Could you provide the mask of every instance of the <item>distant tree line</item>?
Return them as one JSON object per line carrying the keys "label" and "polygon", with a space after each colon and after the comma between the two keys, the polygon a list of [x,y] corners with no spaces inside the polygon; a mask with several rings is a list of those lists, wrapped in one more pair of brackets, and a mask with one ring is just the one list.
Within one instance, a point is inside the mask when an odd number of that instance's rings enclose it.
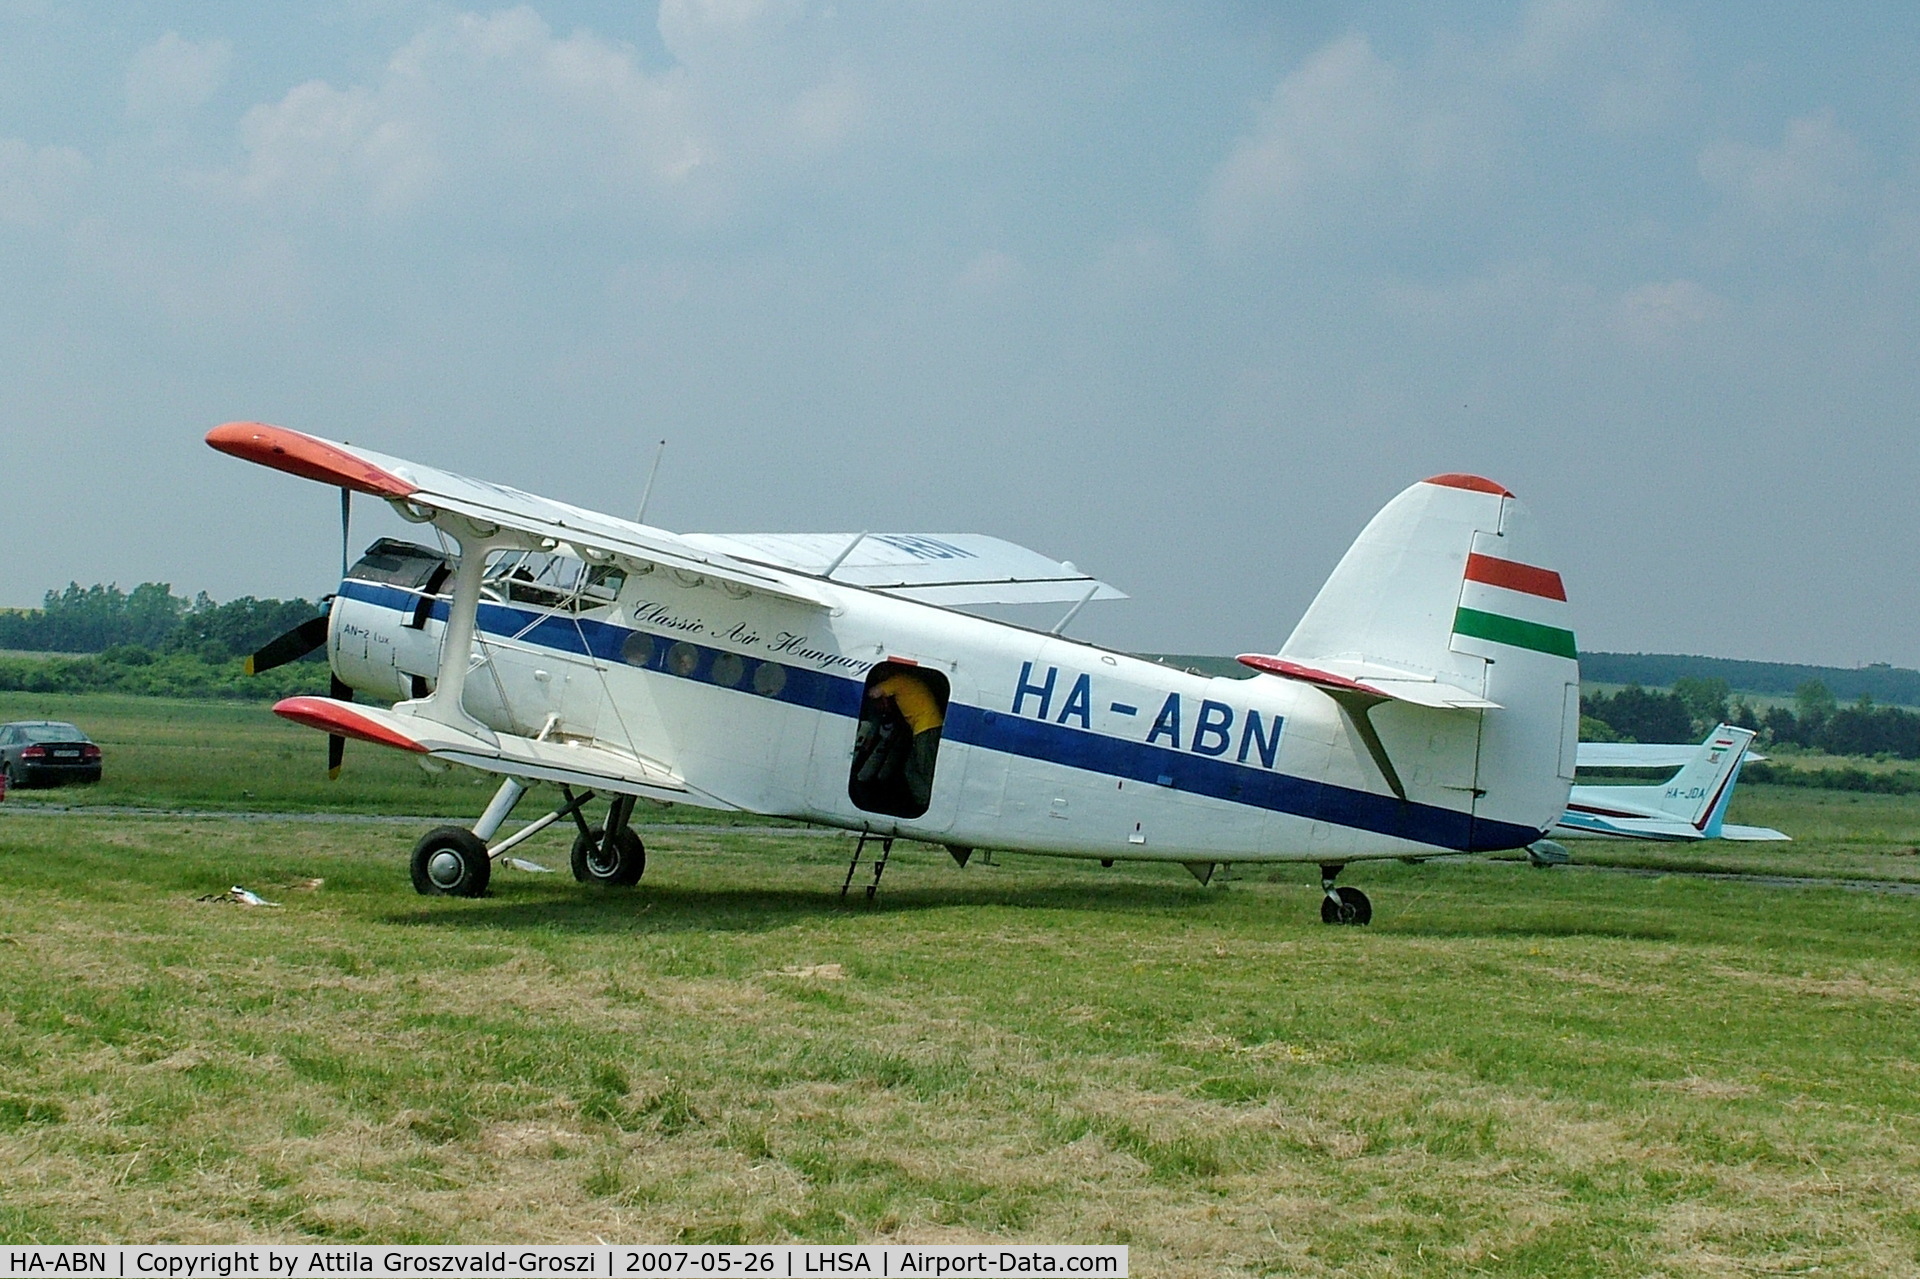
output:
{"label": "distant tree line", "polygon": [[69,586],[62,592],[48,591],[40,610],[0,612],[0,650],[24,650],[31,653],[76,654],[70,657],[0,656],[0,691],[51,693],[117,692],[160,696],[259,699],[326,690],[329,681],[322,651],[258,677],[245,676],[240,660],[278,635],[317,615],[320,606],[303,599],[281,600],[246,597],[219,604],[203,592],[190,600],[173,594],[167,583],[144,583],[125,593],[115,585]]}
{"label": "distant tree line", "polygon": [[120,645],[102,654],[44,658],[0,657],[0,692],[69,693],[115,692],[146,696],[248,700],[273,700],[297,694],[324,694],[330,685],[327,667],[319,662],[293,662],[258,676],[246,676],[239,659],[206,660],[196,654],[179,652],[156,655],[138,646]]}
{"label": "distant tree line", "polygon": [[1676,681],[1672,692],[1651,691],[1633,683],[1613,694],[1597,693],[1582,695],[1582,740],[1674,743],[1699,741],[1713,725],[1728,721],[1730,688],[1723,679],[1682,678]]}
{"label": "distant tree line", "polygon": [[48,591],[39,610],[0,613],[0,649],[40,652],[104,654],[115,651],[120,660],[134,664],[169,654],[184,653],[212,662],[244,657],[274,637],[316,615],[320,607],[304,599],[283,600],[246,597],[218,604],[203,591],[191,600],[173,594],[168,584],[149,582],[123,593],[117,585],[69,586],[62,592]]}
{"label": "distant tree line", "polygon": [[1730,691],[1724,679],[1681,677],[1670,692],[1649,691],[1634,683],[1612,694],[1599,693],[1582,696],[1583,739],[1647,742],[1689,742],[1701,740],[1713,726],[1724,721],[1759,732],[1763,741],[1832,754],[1920,760],[1920,713],[1897,707],[1876,706],[1864,692],[1851,705],[1841,706],[1830,689],[1819,680],[1804,680],[1795,691],[1793,708],[1782,705],[1758,712],[1743,699],[1730,700]]}
{"label": "distant tree line", "polygon": [[1646,687],[1673,687],[1682,679],[1718,679],[1733,687],[1768,696],[1795,697],[1800,686],[1818,681],[1842,703],[1853,703],[1865,694],[1876,704],[1920,705],[1920,671],[1878,663],[1858,668],[1839,668],[1686,655],[1664,654],[1582,652],[1579,657],[1583,679],[1591,682],[1619,685],[1636,684]]}

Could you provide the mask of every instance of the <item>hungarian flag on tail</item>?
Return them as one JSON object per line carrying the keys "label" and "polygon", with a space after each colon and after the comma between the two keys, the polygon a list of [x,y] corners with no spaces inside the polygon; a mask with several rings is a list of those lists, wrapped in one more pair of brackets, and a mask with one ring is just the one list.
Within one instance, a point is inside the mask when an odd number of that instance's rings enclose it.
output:
{"label": "hungarian flag on tail", "polygon": [[1578,658],[1564,587],[1557,572],[1503,557],[1500,537],[1476,532],[1453,622],[1454,649],[1462,651],[1479,651],[1480,645],[1459,643],[1462,639],[1541,653],[1574,661]]}

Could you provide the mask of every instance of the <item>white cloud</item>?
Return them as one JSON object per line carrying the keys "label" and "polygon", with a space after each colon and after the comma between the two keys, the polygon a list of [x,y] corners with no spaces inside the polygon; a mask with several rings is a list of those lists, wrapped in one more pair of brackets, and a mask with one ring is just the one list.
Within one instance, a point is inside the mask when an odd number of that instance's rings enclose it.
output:
{"label": "white cloud", "polygon": [[1629,290],[1621,297],[1615,309],[1615,320],[1619,332],[1630,341],[1642,346],[1657,347],[1669,345],[1686,332],[1700,327],[1724,313],[1728,309],[1724,300],[1697,282],[1689,279],[1645,283]]}
{"label": "white cloud", "polygon": [[1643,133],[1668,120],[1692,91],[1684,70],[1686,41],[1662,22],[1630,13],[1612,0],[1539,0],[1527,7],[1513,30],[1483,41],[1440,38],[1420,57],[1388,59],[1361,33],[1349,34],[1320,48],[1279,82],[1248,131],[1214,172],[1206,196],[1206,218],[1217,243],[1304,236],[1323,229],[1348,237],[1420,221],[1428,227],[1494,213],[1507,194],[1521,188],[1542,126],[1569,141],[1583,131],[1605,134]]}
{"label": "white cloud", "polygon": [[162,116],[200,106],[210,99],[224,83],[232,59],[232,47],[229,41],[218,40],[196,43],[182,38],[177,32],[167,31],[160,39],[138,51],[130,62],[124,83],[128,115],[138,117]]}
{"label": "white cloud", "polygon": [[86,277],[108,284],[127,310],[154,316],[172,330],[201,336],[215,330],[228,335],[242,326],[255,338],[269,331],[281,331],[304,320],[317,282],[287,241],[272,237],[255,237],[244,243],[229,242],[216,254],[183,252],[178,244],[144,230],[118,228],[98,217],[77,222],[66,241],[74,263]]}
{"label": "white cloud", "polygon": [[1445,172],[1463,153],[1460,123],[1446,112],[1416,102],[1400,70],[1377,55],[1366,38],[1355,33],[1324,47],[1282,80],[1262,108],[1253,131],[1241,139],[1213,176],[1208,201],[1210,226],[1216,238],[1231,244],[1263,234],[1290,236],[1305,231],[1326,214],[1351,208],[1360,195],[1384,196],[1397,206],[1406,199],[1407,187]]}
{"label": "white cloud", "polygon": [[57,146],[36,147],[18,138],[0,138],[0,223],[32,226],[50,222],[67,204],[78,186],[92,170],[86,157],[72,148]]}
{"label": "white cloud", "polygon": [[1091,266],[1089,274],[1090,283],[1102,294],[1111,297],[1151,294],[1177,285],[1181,277],[1180,262],[1172,244],[1162,237],[1148,234],[1136,234],[1120,237],[1106,244]]}
{"label": "white cloud", "polygon": [[1845,209],[1857,200],[1867,165],[1864,152],[1852,136],[1838,125],[1834,111],[1829,109],[1789,121],[1779,147],[1765,147],[1729,141],[1712,144],[1701,151],[1698,168],[1706,181],[1746,208],[1769,220],[1785,221],[1808,216],[1825,216]]}
{"label": "white cloud", "polygon": [[1025,269],[1018,259],[1003,251],[990,249],[981,252],[971,259],[957,276],[955,282],[957,289],[964,294],[980,297],[999,295],[1016,286],[1025,277]]}
{"label": "white cloud", "polygon": [[804,18],[805,6],[802,0],[661,0],[657,25],[669,52],[684,65],[698,66],[741,61],[772,45]]}
{"label": "white cloud", "polygon": [[796,57],[777,76],[760,73],[780,61],[779,37],[794,18],[790,6],[765,3],[667,0],[660,21],[681,64],[654,74],[641,68],[632,49],[584,30],[558,37],[533,9],[522,7],[489,15],[461,14],[437,21],[398,50],[375,78],[342,89],[314,80],[248,112],[241,129],[247,156],[238,185],[255,198],[402,217],[432,205],[484,209],[495,218],[562,217],[588,212],[661,213],[698,222],[724,215],[748,193],[834,151],[857,127],[864,111],[860,91],[848,75]]}
{"label": "white cloud", "polygon": [[1596,287],[1586,273],[1542,258],[1498,262],[1479,274],[1439,283],[1393,280],[1382,285],[1377,296],[1384,314],[1430,337],[1508,344],[1549,336],[1563,351],[1609,349],[1616,340],[1649,350],[1669,349],[1729,313],[1729,303],[1699,282],[1686,278],[1644,282],[1619,292]]}
{"label": "white cloud", "polygon": [[1586,282],[1564,277],[1550,260],[1534,258],[1493,263],[1481,273],[1440,283],[1389,279],[1380,286],[1379,301],[1386,315],[1436,334],[1457,335],[1467,331],[1480,332],[1519,321],[1538,327],[1562,325],[1567,317],[1591,311],[1595,291]]}
{"label": "white cloud", "polygon": [[1641,133],[1668,120],[1692,91],[1684,68],[1686,41],[1669,23],[1655,16],[1630,12],[1615,0],[1538,0],[1526,8],[1518,30],[1506,45],[1499,72],[1522,83],[1530,83],[1574,104],[1590,128],[1605,134]]}
{"label": "white cloud", "polygon": [[1526,8],[1519,28],[1509,46],[1508,56],[1514,70],[1523,75],[1543,79],[1559,75],[1601,36],[1618,7],[1608,0],[1538,0]]}

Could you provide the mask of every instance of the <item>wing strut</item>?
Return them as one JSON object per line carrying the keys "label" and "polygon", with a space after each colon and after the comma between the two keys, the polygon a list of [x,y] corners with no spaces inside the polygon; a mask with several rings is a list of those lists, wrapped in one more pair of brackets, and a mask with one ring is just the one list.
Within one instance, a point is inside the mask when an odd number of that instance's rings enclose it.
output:
{"label": "wing strut", "polygon": [[442,528],[450,526],[461,548],[451,580],[452,594],[447,622],[443,632],[434,691],[427,697],[397,704],[393,712],[433,721],[498,746],[498,737],[464,709],[463,701],[464,688],[472,663],[478,608],[488,553],[496,546],[508,543],[497,526],[480,526],[465,517],[443,517]]}
{"label": "wing strut", "polygon": [[1362,742],[1393,793],[1404,802],[1407,798],[1406,790],[1370,718],[1370,712],[1375,706],[1392,699],[1386,695],[1318,685],[1338,705],[1348,723]]}

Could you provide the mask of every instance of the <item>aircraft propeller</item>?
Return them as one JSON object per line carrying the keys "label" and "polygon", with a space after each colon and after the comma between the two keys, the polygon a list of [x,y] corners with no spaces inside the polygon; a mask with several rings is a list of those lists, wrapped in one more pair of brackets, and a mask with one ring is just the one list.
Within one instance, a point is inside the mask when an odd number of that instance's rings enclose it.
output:
{"label": "aircraft propeller", "polygon": [[[329,629],[329,613],[324,611],[269,641],[245,660],[245,673],[250,676],[296,661],[325,645]],[[343,581],[349,571],[351,491],[343,487],[341,491],[341,576]],[[337,779],[342,769],[346,738],[337,734],[328,734],[328,774],[330,779]],[[353,702],[353,688],[330,670],[330,697],[335,700]],[[334,598],[330,595],[322,598],[323,607]]]}

